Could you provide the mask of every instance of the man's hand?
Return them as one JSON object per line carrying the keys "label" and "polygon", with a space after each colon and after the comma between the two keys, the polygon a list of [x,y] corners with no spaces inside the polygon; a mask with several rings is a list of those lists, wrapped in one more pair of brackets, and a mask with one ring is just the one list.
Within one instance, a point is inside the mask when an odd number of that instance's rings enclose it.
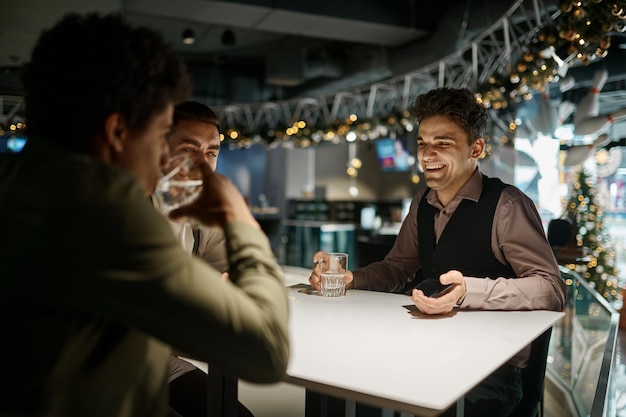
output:
{"label": "man's hand", "polygon": [[441,275],[439,279],[442,284],[453,284],[452,290],[438,298],[426,297],[422,291],[414,289],[411,296],[411,299],[417,308],[423,313],[432,315],[439,314],[444,314],[450,312],[455,307],[457,303],[466,293],[466,286],[464,278],[460,271],[452,270]]}

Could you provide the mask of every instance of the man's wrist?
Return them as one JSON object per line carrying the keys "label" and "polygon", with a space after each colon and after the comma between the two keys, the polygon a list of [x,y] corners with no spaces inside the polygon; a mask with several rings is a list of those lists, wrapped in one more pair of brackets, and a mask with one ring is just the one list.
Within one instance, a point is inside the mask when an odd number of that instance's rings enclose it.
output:
{"label": "man's wrist", "polygon": [[463,290],[463,293],[460,298],[459,298],[455,304],[456,307],[460,307],[464,301],[466,297],[467,293],[467,290],[465,285],[462,286]]}
{"label": "man's wrist", "polygon": [[346,287],[346,289],[354,289],[355,287],[355,283],[354,276],[351,272],[347,272],[352,276],[352,279],[348,284]]}

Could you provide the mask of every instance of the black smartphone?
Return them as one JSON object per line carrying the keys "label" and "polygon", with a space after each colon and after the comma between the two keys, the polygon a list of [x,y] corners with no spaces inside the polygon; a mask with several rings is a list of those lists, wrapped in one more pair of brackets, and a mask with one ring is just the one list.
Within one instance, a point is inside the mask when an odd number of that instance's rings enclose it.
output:
{"label": "black smartphone", "polygon": [[414,288],[421,290],[425,295],[432,298],[436,298],[441,296],[445,294],[451,290],[454,284],[443,285],[439,280],[435,279],[426,279],[420,283],[416,286]]}

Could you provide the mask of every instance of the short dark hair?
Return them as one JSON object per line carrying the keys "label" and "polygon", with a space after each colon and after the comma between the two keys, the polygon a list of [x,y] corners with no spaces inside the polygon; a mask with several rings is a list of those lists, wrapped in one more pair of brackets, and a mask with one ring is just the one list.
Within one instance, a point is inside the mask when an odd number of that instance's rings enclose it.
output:
{"label": "short dark hair", "polygon": [[216,113],[209,107],[197,101],[186,101],[177,105],[174,110],[173,122],[173,126],[175,126],[182,120],[188,120],[215,125],[219,132],[219,119]]}
{"label": "short dark hair", "polygon": [[187,98],[191,92],[191,82],[183,61],[158,33],[146,27],[134,28],[127,24],[119,14],[100,15],[96,13],[81,15],[73,13],[65,15],[52,29],[43,31],[24,70],[23,81],[25,92],[25,111],[28,138],[44,139],[68,150],[81,153],[89,152],[94,138],[101,130],[106,119],[110,114],[118,112],[122,115],[129,129],[136,131],[145,128],[152,118],[169,104],[175,104]]}
{"label": "short dark hair", "polygon": [[418,96],[410,109],[411,114],[415,117],[418,123],[426,118],[434,116],[442,116],[454,122],[467,133],[470,144],[474,142],[479,138],[484,138],[486,132],[488,116],[485,107],[480,104],[476,99],[475,95],[469,90],[465,88],[458,89],[445,87],[442,87]]}

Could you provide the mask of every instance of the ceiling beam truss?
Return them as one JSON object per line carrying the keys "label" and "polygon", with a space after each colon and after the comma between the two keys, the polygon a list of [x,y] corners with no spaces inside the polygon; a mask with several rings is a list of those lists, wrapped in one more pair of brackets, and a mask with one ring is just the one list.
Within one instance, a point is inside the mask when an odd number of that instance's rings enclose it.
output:
{"label": "ceiling beam truss", "polygon": [[549,9],[542,4],[542,0],[517,0],[506,14],[490,27],[470,40],[463,46],[439,61],[403,75],[370,85],[360,90],[340,91],[330,95],[289,100],[278,103],[252,104],[243,104],[235,106],[213,107],[222,117],[221,123],[225,129],[237,129],[253,134],[268,128],[273,129],[283,126],[290,126],[295,122],[301,120],[310,125],[329,125],[340,122],[353,113],[362,118],[372,118],[385,117],[394,112],[406,110],[415,96],[437,87],[467,87],[474,90],[488,81],[489,77],[497,72],[507,73],[512,63],[531,40],[541,22],[550,21]]}
{"label": "ceiling beam truss", "polygon": [[23,122],[23,118],[20,116],[23,112],[23,108],[24,102],[23,98],[18,96],[0,96],[0,124],[9,124],[14,123]]}
{"label": "ceiling beam truss", "polygon": [[[236,130],[250,136],[266,131],[286,128],[302,120],[309,126],[328,126],[343,122],[354,113],[360,119],[382,118],[407,109],[415,97],[436,87],[466,87],[475,90],[497,72],[505,73],[530,41],[539,23],[550,20],[549,9],[542,4],[542,0],[517,0],[505,15],[481,33],[465,41],[464,45],[442,59],[410,72],[358,89],[315,97],[306,97],[282,101],[221,106],[212,106],[220,116],[222,131]],[[23,108],[23,99],[0,95],[0,123],[10,123],[17,118]]]}

